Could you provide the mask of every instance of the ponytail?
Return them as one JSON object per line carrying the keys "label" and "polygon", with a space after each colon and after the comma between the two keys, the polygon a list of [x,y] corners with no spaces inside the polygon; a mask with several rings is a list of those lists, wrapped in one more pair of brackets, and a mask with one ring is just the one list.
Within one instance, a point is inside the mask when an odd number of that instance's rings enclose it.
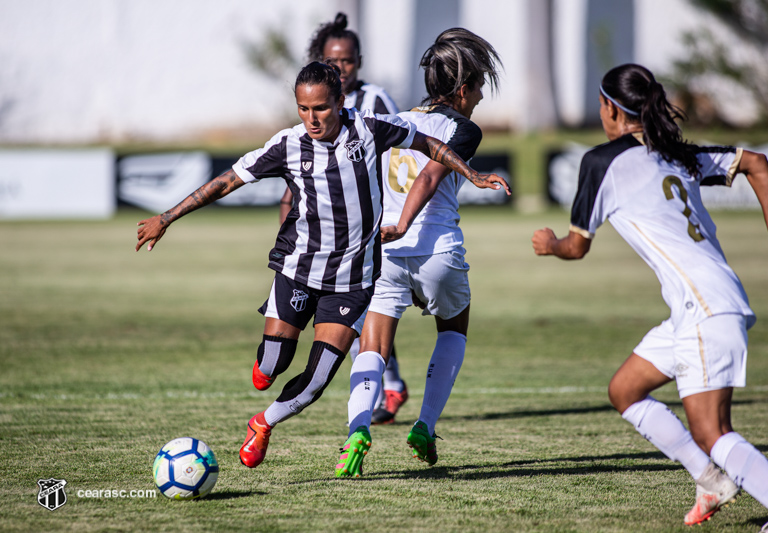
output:
{"label": "ponytail", "polygon": [[691,176],[698,176],[700,172],[700,164],[696,156],[698,147],[688,143],[683,139],[681,129],[675,120],[687,118],[682,110],[669,102],[663,87],[648,69],[639,65],[627,64],[612,69],[604,76],[601,87],[604,95],[623,109],[628,109],[627,118],[631,121],[638,121],[642,124],[644,141],[649,151],[657,152],[666,162],[676,162],[683,166]]}
{"label": "ponytail", "polygon": [[310,42],[307,52],[309,61],[324,61],[324,50],[326,42],[330,39],[348,39],[352,41],[358,57],[361,52],[359,38],[355,32],[347,29],[348,21],[345,13],[339,12],[333,21],[322,25],[317,29]]}

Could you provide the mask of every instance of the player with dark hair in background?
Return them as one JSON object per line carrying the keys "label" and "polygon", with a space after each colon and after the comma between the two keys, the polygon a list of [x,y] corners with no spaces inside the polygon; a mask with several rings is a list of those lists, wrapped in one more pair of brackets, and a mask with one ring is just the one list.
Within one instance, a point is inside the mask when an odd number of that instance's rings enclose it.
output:
{"label": "player with dark hair in background", "polygon": [[[408,306],[415,303],[436,320],[437,340],[428,368],[421,412],[407,439],[415,458],[434,466],[438,458],[435,445],[435,426],[446,404],[464,358],[469,320],[470,289],[459,220],[457,195],[465,179],[414,150],[393,148],[384,155],[383,164],[388,171],[384,185],[384,216],[382,224],[382,276],[377,282],[361,336],[361,351],[352,364],[349,408],[349,433],[336,468],[337,477],[362,475],[362,462],[371,442],[369,429],[380,376],[384,370],[399,320]],[[473,157],[482,137],[481,129],[469,119],[483,96],[482,89],[487,77],[492,89],[497,89],[500,60],[495,50],[487,41],[465,29],[454,28],[442,32],[421,59],[420,66],[424,68],[427,93],[423,106],[397,115],[406,120],[415,123],[420,131],[440,139],[467,160]]]}
{"label": "player with dark hair in background", "polygon": [[[687,526],[703,522],[734,498],[742,488],[768,508],[768,459],[734,430],[731,424],[732,388],[746,386],[747,330],[756,322],[740,280],[728,265],[716,236],[716,228],[701,200],[700,185],[730,185],[737,173],[744,173],[757,195],[768,226],[768,163],[764,155],[733,147],[701,147],[685,142],[675,120],[683,115],[667,101],[665,91],[648,69],[631,63],[614,68],[604,76],[599,94],[601,123],[610,142],[594,148],[582,158],[578,189],[572,208],[570,234],[559,240],[549,228],[536,231],[532,239],[535,254],[578,260],[588,252],[597,228],[608,219],[614,228],[655,272],[662,286],[662,296],[672,312],[670,317],[648,333],[612,378],[608,393],[613,406],[647,439],[672,460],[679,461],[696,481],[696,502],[684,519]],[[689,432],[672,411],[649,394],[675,379],[690,428]]]}
{"label": "player with dark hair in background", "polygon": [[[393,100],[384,89],[376,85],[364,82],[358,79],[358,71],[362,66],[362,59],[360,42],[357,34],[347,28],[348,23],[346,14],[339,12],[333,21],[321,25],[312,37],[307,52],[309,61],[322,61],[332,63],[339,67],[341,73],[342,89],[345,95],[344,108],[355,108],[360,112],[368,110],[380,114],[395,114],[399,111]],[[383,379],[384,386],[377,402],[378,408],[374,411],[373,422],[384,424],[393,423],[398,409],[408,400],[408,392],[406,384],[400,374],[394,345]],[[280,202],[280,223],[284,221],[293,202],[291,190],[287,189]],[[357,338],[350,349],[350,356],[354,360],[359,351],[359,342]]]}
{"label": "player with dark hair in background", "polygon": [[463,174],[480,188],[509,188],[504,179],[495,175],[482,175],[471,169],[446,144],[418,132],[415,125],[393,115],[377,115],[344,109],[344,99],[337,67],[314,61],[299,72],[294,89],[301,124],[278,133],[262,148],[244,155],[232,168],[195,191],[175,207],[159,215],[139,222],[137,251],[146,243],[150,251],[176,219],[225,196],[245,184],[269,177],[283,177],[297,200],[280,229],[275,246],[269,253],[269,267],[277,272],[268,298],[259,311],[265,316],[264,337],[258,349],[261,364],[253,370],[253,384],[260,390],[267,390],[276,376],[286,371],[293,359],[299,336],[314,315],[314,340],[305,370],[286,384],[276,401],[249,420],[246,439],[240,450],[240,462],[253,469],[263,461],[273,426],[297,414],[320,397],[340,366],[355,337],[359,334],[381,265],[380,224],[383,204],[379,168],[380,156],[391,147],[412,148]]}

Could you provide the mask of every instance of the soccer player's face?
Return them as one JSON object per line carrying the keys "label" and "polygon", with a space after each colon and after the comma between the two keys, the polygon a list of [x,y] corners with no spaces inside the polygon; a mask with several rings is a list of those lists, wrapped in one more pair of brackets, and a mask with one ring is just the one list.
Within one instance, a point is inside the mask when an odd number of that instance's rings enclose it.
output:
{"label": "soccer player's face", "polygon": [[483,98],[482,88],[484,84],[484,80],[479,83],[475,83],[472,88],[467,87],[466,92],[460,102],[458,111],[466,117],[470,119],[474,109]]}
{"label": "soccer player's face", "polygon": [[357,82],[357,72],[361,65],[361,57],[355,48],[354,43],[351,39],[343,38],[333,38],[326,41],[323,52],[324,57],[324,61],[334,64],[339,67],[341,74],[342,90],[347,95],[354,87]]}
{"label": "soccer player's face", "polygon": [[340,110],[343,106],[343,95],[338,101],[334,99],[329,88],[323,84],[305,84],[297,86],[295,93],[299,116],[312,139],[328,142],[333,142],[340,131]]}
{"label": "soccer player's face", "polygon": [[602,126],[607,137],[611,141],[620,136],[617,131],[617,122],[611,113],[611,109],[608,105],[607,101],[602,94],[599,96],[600,102],[600,115]]}

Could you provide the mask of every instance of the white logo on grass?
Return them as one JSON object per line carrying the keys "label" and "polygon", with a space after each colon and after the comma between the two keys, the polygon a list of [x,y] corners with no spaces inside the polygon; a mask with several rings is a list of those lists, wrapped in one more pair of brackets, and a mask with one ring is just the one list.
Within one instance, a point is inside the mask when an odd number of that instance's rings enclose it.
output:
{"label": "white logo on grass", "polygon": [[67,501],[67,497],[63,487],[68,483],[63,479],[58,480],[50,478],[48,479],[41,479],[37,482],[39,486],[40,490],[37,497],[39,504],[52,512],[64,505]]}
{"label": "white logo on grass", "polygon": [[293,307],[296,312],[302,312],[306,307],[306,302],[308,298],[308,294],[303,291],[299,290],[293,289],[293,296],[290,301],[290,305]]}
{"label": "white logo on grass", "polygon": [[339,309],[340,313],[342,316],[346,316],[350,311],[350,308],[348,307],[340,307]]}

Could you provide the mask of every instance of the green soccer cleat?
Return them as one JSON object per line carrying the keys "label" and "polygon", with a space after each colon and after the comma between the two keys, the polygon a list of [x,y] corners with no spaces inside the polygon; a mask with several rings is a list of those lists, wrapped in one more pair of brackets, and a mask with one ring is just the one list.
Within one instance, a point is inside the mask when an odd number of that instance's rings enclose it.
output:
{"label": "green soccer cleat", "polygon": [[436,450],[436,434],[429,435],[427,424],[419,420],[413,427],[407,438],[407,442],[409,446],[413,451],[413,457],[432,466],[438,461],[438,456]]}
{"label": "green soccer cleat", "polygon": [[340,450],[342,452],[335,470],[336,477],[361,477],[363,460],[372,444],[371,434],[366,426],[359,426],[346,441],[344,445]]}

